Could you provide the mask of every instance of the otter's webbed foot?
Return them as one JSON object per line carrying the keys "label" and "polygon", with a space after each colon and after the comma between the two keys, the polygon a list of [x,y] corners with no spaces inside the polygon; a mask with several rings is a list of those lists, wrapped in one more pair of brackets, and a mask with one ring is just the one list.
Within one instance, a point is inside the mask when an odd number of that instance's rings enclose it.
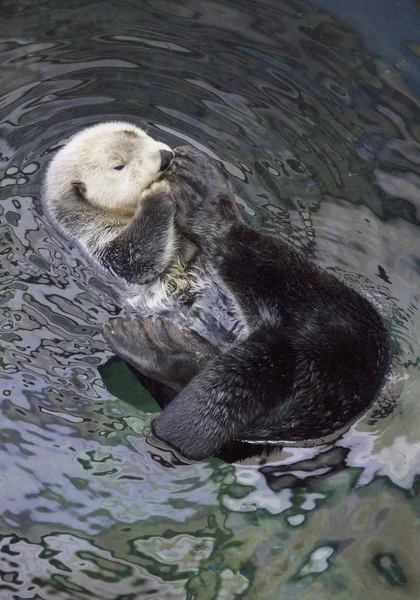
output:
{"label": "otter's webbed foot", "polygon": [[103,335],[114,353],[118,355],[144,375],[179,391],[202,369],[205,364],[215,356],[217,349],[190,329],[173,323],[160,317],[152,318],[140,318],[136,317],[127,319],[119,318],[113,319],[105,323],[103,329]]}

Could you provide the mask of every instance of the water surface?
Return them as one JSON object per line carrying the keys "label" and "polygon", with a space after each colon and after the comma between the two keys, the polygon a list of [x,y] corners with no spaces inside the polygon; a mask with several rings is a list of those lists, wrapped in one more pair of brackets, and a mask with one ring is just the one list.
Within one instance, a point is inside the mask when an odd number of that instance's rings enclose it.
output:
{"label": "water surface", "polygon": [[[419,214],[420,200],[420,6],[416,0],[365,2],[276,0],[102,2],[51,0],[3,0],[0,5],[0,221],[0,374],[1,378],[0,597],[8,599],[58,600],[83,599],[294,600],[403,600],[420,596],[419,476],[420,472],[420,325],[418,306],[420,275]],[[396,355],[387,387],[378,405],[333,446],[285,450],[266,464],[230,465],[214,459],[183,466],[166,450],[151,445],[145,438],[155,406],[120,361],[114,361],[100,333],[103,321],[121,311],[106,289],[100,286],[79,251],[62,242],[45,225],[38,196],[45,166],[53,153],[73,133],[90,123],[117,118],[129,119],[172,146],[191,142],[219,160],[230,174],[245,218],[256,228],[287,238],[321,265],[330,268],[368,296],[390,320]]]}

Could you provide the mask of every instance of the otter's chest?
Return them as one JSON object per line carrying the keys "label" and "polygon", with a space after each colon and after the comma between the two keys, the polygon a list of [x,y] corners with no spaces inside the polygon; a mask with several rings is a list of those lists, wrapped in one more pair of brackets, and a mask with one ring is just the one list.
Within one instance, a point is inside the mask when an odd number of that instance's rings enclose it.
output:
{"label": "otter's chest", "polygon": [[222,348],[231,344],[245,336],[246,326],[244,319],[236,304],[235,300],[224,287],[214,271],[200,261],[197,261],[185,271],[179,266],[170,271],[164,280],[142,287],[138,294],[128,299],[129,304],[136,313],[145,316],[161,316],[181,325],[188,327],[210,342]]}

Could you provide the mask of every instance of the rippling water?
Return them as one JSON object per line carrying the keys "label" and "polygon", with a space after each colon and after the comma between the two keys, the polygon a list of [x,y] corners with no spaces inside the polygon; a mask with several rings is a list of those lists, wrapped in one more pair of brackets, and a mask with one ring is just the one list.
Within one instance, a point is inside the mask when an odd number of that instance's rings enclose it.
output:
{"label": "rippling water", "polygon": [[[148,599],[351,600],[417,599],[420,594],[419,476],[420,472],[420,321],[418,311],[420,272],[420,6],[418,0],[356,2],[283,0],[219,2],[211,0],[166,1],[2,0],[0,7],[0,218],[0,374],[1,380],[0,597],[8,599],[59,600],[77,599],[126,600]],[[333,446],[285,450],[265,463],[230,465],[214,459],[186,466],[145,439],[155,405],[120,361],[113,359],[100,333],[103,321],[120,310],[109,291],[98,283],[80,253],[62,242],[46,225],[40,211],[39,192],[44,168],[52,153],[72,134],[87,124],[117,117],[129,119],[171,145],[190,142],[220,160],[231,175],[243,213],[254,227],[288,238],[320,264],[332,269],[371,298],[390,320],[396,355],[385,393],[376,407]]]}

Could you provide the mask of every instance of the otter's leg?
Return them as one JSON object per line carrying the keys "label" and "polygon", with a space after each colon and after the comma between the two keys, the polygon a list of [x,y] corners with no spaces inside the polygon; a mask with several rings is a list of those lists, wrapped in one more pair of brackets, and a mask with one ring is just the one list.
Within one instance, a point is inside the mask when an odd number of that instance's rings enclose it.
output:
{"label": "otter's leg", "polygon": [[215,357],[218,351],[215,347],[191,330],[159,317],[153,318],[136,318],[127,319],[117,318],[105,323],[103,330],[103,335],[113,351],[136,369],[142,376],[178,391],[184,387],[198,374],[205,364]]}
{"label": "otter's leg", "polygon": [[174,225],[174,220],[176,205],[170,186],[166,181],[162,180],[152,185],[142,196],[139,210],[130,223],[116,234],[118,227],[111,226],[108,233],[102,235],[105,242],[98,242],[101,238],[101,232],[97,232],[95,238],[95,228],[92,228],[92,237],[91,246],[96,258],[103,266],[130,283],[145,284],[155,279],[167,266],[173,257],[176,240]]}
{"label": "otter's leg", "polygon": [[267,418],[271,413],[273,421],[271,427],[282,421],[282,409],[289,407],[292,402],[295,369],[297,360],[289,338],[274,330],[252,333],[248,339],[232,345],[229,349],[213,360],[188,384],[153,422],[153,431],[156,436],[168,443],[189,459],[200,459],[215,455],[224,447],[242,437],[243,433]]}

